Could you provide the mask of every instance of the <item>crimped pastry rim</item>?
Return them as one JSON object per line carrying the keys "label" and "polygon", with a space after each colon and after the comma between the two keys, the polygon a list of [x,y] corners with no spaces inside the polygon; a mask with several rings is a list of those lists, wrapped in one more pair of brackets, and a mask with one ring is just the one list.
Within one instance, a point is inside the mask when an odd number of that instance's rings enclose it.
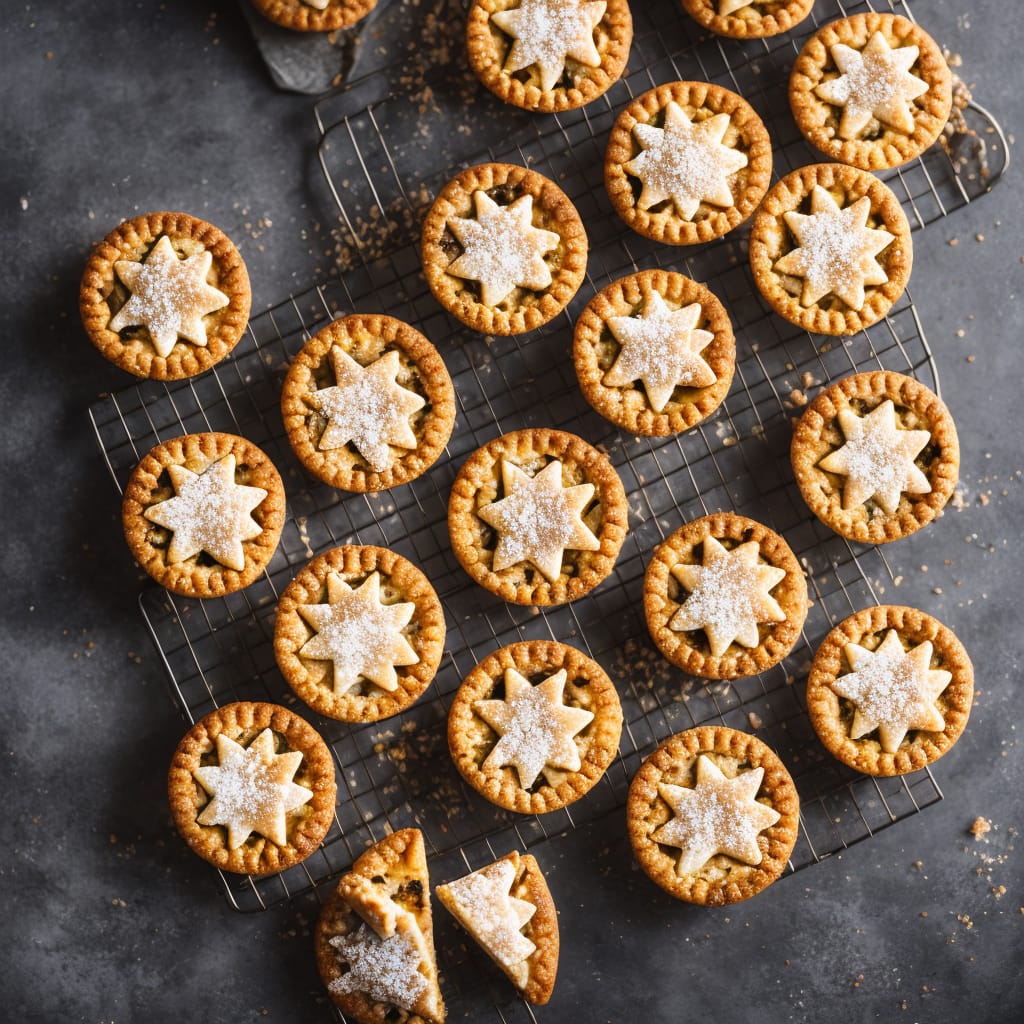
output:
{"label": "crimped pastry rim", "polygon": [[736,14],[723,16],[718,14],[718,0],[681,0],[683,8],[697,23],[719,35],[738,39],[765,38],[781,34],[791,29],[804,20],[812,9],[814,0],[790,0],[774,14],[752,17],[742,17]]}
{"label": "crimped pastry rim", "polygon": [[312,32],[328,32],[353,25],[376,7],[378,0],[340,0],[321,10],[294,0],[252,0],[253,5],[264,17],[278,25],[295,31]]}

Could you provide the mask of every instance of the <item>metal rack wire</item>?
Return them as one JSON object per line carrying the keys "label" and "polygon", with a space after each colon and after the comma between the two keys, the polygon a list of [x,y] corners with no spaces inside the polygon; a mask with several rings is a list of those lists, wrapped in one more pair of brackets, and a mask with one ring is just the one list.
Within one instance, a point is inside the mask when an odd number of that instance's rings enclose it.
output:
{"label": "metal rack wire", "polygon": [[[240,433],[265,449],[283,473],[290,512],[278,551],[263,578],[241,593],[207,601],[185,601],[156,588],[144,591],[139,602],[183,714],[190,722],[231,699],[267,699],[296,706],[273,661],[272,636],[276,596],[313,554],[346,542],[388,545],[416,562],[432,580],[447,610],[446,658],[428,692],[407,712],[381,723],[350,727],[301,709],[326,739],[338,761],[338,817],[320,850],[301,865],[271,878],[221,877],[231,905],[253,911],[306,892],[319,896],[365,847],[391,830],[411,825],[422,828],[438,878],[480,866],[514,845],[523,850],[622,807],[628,784],[643,757],[671,732],[712,721],[755,732],[778,751],[792,771],[802,799],[801,828],[790,871],[810,865],[942,799],[930,771],[890,780],[863,779],[824,754],[806,718],[799,681],[819,640],[836,621],[878,600],[879,585],[894,576],[881,549],[853,547],[810,516],[792,482],[787,460],[790,424],[813,387],[852,372],[879,367],[908,373],[937,388],[937,373],[909,292],[885,320],[851,338],[823,340],[772,315],[753,289],[746,263],[744,230],[692,253],[657,246],[628,232],[609,209],[601,177],[604,139],[615,115],[630,98],[657,83],[687,76],[719,82],[744,94],[761,114],[773,138],[777,173],[816,159],[796,133],[783,98],[788,68],[816,21],[780,39],[743,43],[698,37],[673,0],[634,5],[636,32],[628,77],[584,110],[543,118],[512,113],[474,86],[472,112],[465,114],[467,75],[452,74],[412,94],[367,103],[380,82],[368,81],[324,98],[316,107],[324,179],[339,212],[338,276],[256,315],[232,358],[197,379],[171,384],[145,382],[98,401],[90,411],[97,438],[118,488],[152,444],[186,432],[214,429]],[[536,424],[569,430],[606,449],[628,492],[631,531],[611,578],[581,602],[549,611],[506,605],[473,585],[454,561],[447,542],[446,501],[452,478],[470,451],[502,432]],[[332,317],[352,311],[385,311],[418,326],[441,350],[455,385],[459,418],[444,457],[423,478],[380,495],[345,495],[313,481],[303,472],[285,439],[277,402],[287,364],[309,336]],[[574,644],[601,663],[617,683],[626,719],[619,756],[596,788],[571,808],[541,817],[515,816],[493,807],[464,787],[448,758],[444,723],[451,696],[470,667],[501,644],[529,638],[553,638]],[[488,159],[528,164],[559,181],[581,212],[591,243],[588,279],[563,317],[527,336],[487,339],[460,326],[435,303],[421,276],[415,229],[430,198],[457,167]],[[813,604],[799,645],[787,661],[756,678],[708,684],[682,675],[651,648],[639,606],[644,569],[653,547],[684,521],[719,509],[737,509],[782,532],[806,569]],[[678,438],[640,439],[624,435],[590,409],[578,390],[569,352],[574,317],[593,292],[619,276],[652,266],[667,266],[707,282],[730,311],[738,341],[737,377],[723,408],[711,421]],[[936,148],[888,177],[917,229],[961,206],[991,186],[1009,158],[1006,140],[982,108],[974,109],[997,168],[986,178]],[[820,21],[866,9],[909,11],[904,3],[818,1],[813,18]],[[509,127],[501,144],[481,146],[484,128],[499,113]]]}

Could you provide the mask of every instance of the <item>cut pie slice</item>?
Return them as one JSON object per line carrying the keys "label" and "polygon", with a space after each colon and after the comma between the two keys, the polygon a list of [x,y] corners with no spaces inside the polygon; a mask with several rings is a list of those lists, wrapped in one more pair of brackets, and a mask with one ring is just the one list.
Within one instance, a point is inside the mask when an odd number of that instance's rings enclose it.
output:
{"label": "cut pie slice", "polygon": [[367,1024],[381,1024],[384,1020],[412,1024],[444,1024],[445,1009],[439,988],[429,896],[429,881],[422,835],[417,829],[405,829],[390,835],[360,856],[325,903],[316,928],[316,952],[319,971],[333,1002],[353,1020]]}
{"label": "cut pie slice", "polygon": [[513,851],[497,861],[468,875],[436,887],[435,892],[439,900],[508,977],[529,1003],[540,1005],[547,1003],[552,993],[558,965],[559,939],[556,910],[545,879],[534,857]]}

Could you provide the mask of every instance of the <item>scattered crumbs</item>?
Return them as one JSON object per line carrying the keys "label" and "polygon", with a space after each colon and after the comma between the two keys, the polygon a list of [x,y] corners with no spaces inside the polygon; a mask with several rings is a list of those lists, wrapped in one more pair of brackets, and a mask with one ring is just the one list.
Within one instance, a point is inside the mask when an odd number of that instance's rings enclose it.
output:
{"label": "scattered crumbs", "polygon": [[110,900],[112,906],[121,907],[126,907],[127,903],[123,899],[119,898],[114,898]]}
{"label": "scattered crumbs", "polygon": [[29,207],[29,200],[27,196],[21,196],[19,200],[19,204],[22,211],[26,211]]}
{"label": "scattered crumbs", "polygon": [[966,332],[962,327],[956,331],[956,337],[961,338],[965,337]]}
{"label": "scattered crumbs", "polygon": [[752,729],[756,731],[763,726],[763,721],[759,715],[756,712],[752,711],[748,713],[748,720]]}
{"label": "scattered crumbs", "polygon": [[997,901],[1005,895],[1007,891],[1004,885],[1000,884],[992,887],[990,890],[994,897]]}
{"label": "scattered crumbs", "polygon": [[980,243],[984,241],[985,237],[983,233],[979,233],[975,235],[975,240]]}
{"label": "scattered crumbs", "polygon": [[990,500],[987,494],[983,493],[978,494],[978,499],[981,505],[986,506],[988,505]]}
{"label": "scattered crumbs", "polygon": [[974,363],[977,357],[973,354],[966,356],[966,362],[970,364]]}
{"label": "scattered crumbs", "polygon": [[971,835],[978,839],[988,834],[992,828],[991,821],[979,815],[974,821],[968,830]]}
{"label": "scattered crumbs", "polygon": [[921,911],[919,915],[922,918],[928,918],[928,911]]}
{"label": "scattered crumbs", "polygon": [[948,240],[948,245],[952,247],[956,247],[959,243],[959,239],[955,237]]}
{"label": "scattered crumbs", "polygon": [[904,577],[901,575],[897,575],[893,580],[894,586],[900,586],[903,581]]}

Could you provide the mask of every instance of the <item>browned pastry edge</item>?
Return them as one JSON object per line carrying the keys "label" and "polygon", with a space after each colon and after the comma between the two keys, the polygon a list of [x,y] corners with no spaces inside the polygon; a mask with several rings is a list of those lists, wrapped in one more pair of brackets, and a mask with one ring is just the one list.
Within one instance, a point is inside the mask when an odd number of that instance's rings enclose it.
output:
{"label": "browned pastry edge", "polygon": [[[904,292],[911,273],[913,252],[910,226],[895,194],[872,174],[843,164],[821,163],[799,168],[781,179],[767,194],[753,221],[749,239],[749,256],[754,280],[764,298],[779,315],[806,330],[829,335],[851,335],[882,319]],[[821,298],[835,308],[825,309],[818,303],[804,307],[799,296],[790,294],[782,285],[782,276],[773,269],[777,261],[797,247],[784,220],[784,213],[800,210],[808,201],[815,185],[844,194],[839,206],[844,209],[865,196],[870,197],[869,228],[874,220],[894,236],[894,240],[875,258],[888,275],[885,284],[865,286],[865,301],[860,311],[853,310],[831,293]]]}
{"label": "browned pastry edge", "polygon": [[[780,758],[757,737],[723,726],[704,726],[675,734],[663,743],[644,761],[631,784],[627,800],[627,828],[634,854],[646,874],[672,897],[705,906],[719,906],[738,902],[757,894],[782,874],[794,847],[799,830],[799,797],[791,776]],[[759,800],[782,815],[776,823],[759,833],[758,844],[762,857],[760,865],[748,865],[718,853],[701,870],[680,877],[677,872],[678,850],[653,842],[649,836],[674,816],[658,791],[659,782],[692,786],[697,758],[702,753],[711,755],[721,769],[724,762],[744,771],[764,767],[764,776],[758,794]]]}
{"label": "browned pastry edge", "polygon": [[633,34],[631,14],[627,0],[607,0],[606,10],[595,30],[595,44],[602,61],[598,67],[588,67],[567,57],[567,68],[572,74],[572,86],[557,85],[551,90],[540,89],[537,73],[529,67],[519,72],[507,72],[503,69],[511,44],[508,36],[490,22],[491,14],[515,7],[516,0],[475,0],[469,11],[467,21],[467,49],[470,66],[482,84],[504,102],[535,112],[557,112],[581,107],[604,93],[622,74],[626,66]]}
{"label": "browned pastry edge", "polygon": [[[553,641],[527,641],[504,646],[480,662],[466,676],[452,701],[448,718],[448,742],[454,764],[466,783],[488,800],[508,810],[534,814],[550,812],[578,800],[600,779],[617,754],[622,725],[622,711],[616,688],[600,665],[572,646]],[[566,705],[592,711],[594,718],[574,739],[580,752],[581,769],[567,773],[557,787],[547,783],[542,774],[531,790],[523,789],[514,766],[486,770],[481,766],[499,737],[473,710],[475,701],[491,699],[497,687],[503,686],[505,670],[513,668],[525,677],[550,676],[562,669],[568,674],[563,698]]]}
{"label": "browned pastry edge", "polygon": [[259,12],[271,21],[283,27],[297,31],[326,32],[350,26],[368,14],[376,5],[379,0],[331,0],[326,8],[319,10],[298,0],[251,0]]}
{"label": "browned pastry edge", "polygon": [[812,9],[814,0],[783,0],[779,3],[772,0],[758,0],[749,7],[725,16],[718,15],[721,0],[681,0],[683,7],[692,18],[704,27],[719,35],[738,39],[770,37],[786,32],[804,20]]}
{"label": "browned pastry edge", "polygon": [[[618,279],[607,286],[591,299],[578,318],[574,335],[573,356],[577,377],[584,396],[597,412],[616,425],[641,436],[663,436],[688,430],[710,416],[719,406],[728,392],[735,371],[735,340],[728,314],[719,299],[704,285],[673,271],[649,269]],[[614,346],[616,357],[621,347],[608,330],[607,321],[610,317],[632,316],[647,305],[651,292],[656,292],[679,308],[694,303],[701,304],[702,313],[698,328],[714,333],[714,338],[701,355],[718,379],[706,387],[678,387],[662,412],[656,413],[650,406],[642,382],[624,386],[604,384],[604,378],[615,358],[601,358],[601,346]]]}
{"label": "browned pastry edge", "polygon": [[[281,478],[268,456],[258,447],[244,438],[219,432],[184,435],[154,446],[133,471],[126,485],[122,505],[122,519],[126,540],[133,555],[145,571],[164,588],[183,596],[201,598],[219,597],[239,590],[256,580],[270,561],[277,547],[284,522],[286,498]],[[153,506],[174,496],[173,488],[164,475],[168,465],[180,465],[198,473],[231,453],[236,457],[235,482],[243,485],[261,487],[268,494],[250,515],[263,531],[253,539],[241,542],[246,564],[242,570],[235,570],[209,559],[210,564],[201,564],[209,556],[200,553],[178,563],[168,563],[167,556],[171,532],[147,519],[144,513]]]}
{"label": "browned pastry edge", "polygon": [[[734,513],[718,512],[692,521],[682,526],[656,548],[646,571],[644,582],[644,610],[651,637],[662,654],[671,662],[691,675],[712,679],[737,679],[757,674],[776,664],[789,654],[799,638],[808,608],[807,586],[803,571],[793,552],[780,534],[757,522]],[[703,630],[678,632],[667,625],[683,603],[679,598],[684,590],[670,571],[677,564],[702,564],[703,543],[708,537],[733,542],[733,547],[752,540],[758,543],[760,557],[767,563],[785,571],[786,575],[770,592],[787,616],[783,622],[758,624],[762,641],[756,648],[747,648],[733,642],[722,657],[712,656]]]}
{"label": "browned pastry edge", "polygon": [[[306,342],[289,367],[281,392],[282,415],[287,436],[300,461],[311,474],[333,487],[352,492],[373,492],[403,484],[421,475],[437,460],[447,443],[455,421],[455,398],[452,383],[443,359],[429,340],[414,328],[400,320],[383,314],[354,314],[329,323]],[[316,415],[308,400],[318,391],[318,379],[326,372],[332,384],[335,380],[330,365],[330,351],[336,346],[364,365],[394,349],[415,368],[414,391],[428,403],[416,416],[414,430],[419,444],[394,457],[390,465],[382,471],[373,471],[350,443],[341,449],[349,458],[341,459],[335,450],[321,450],[318,446],[322,431],[315,425]],[[355,347],[374,351],[367,362],[352,355]]]}
{"label": "browned pastry edge", "polygon": [[[846,377],[817,395],[795,424],[791,445],[791,459],[797,484],[808,507],[826,525],[848,539],[871,544],[882,544],[907,536],[936,519],[955,490],[959,471],[959,447],[955,424],[945,404],[929,388],[910,377],[890,371],[871,371]],[[838,412],[848,409],[871,411],[888,398],[894,402],[897,421],[904,420],[903,429],[928,429],[933,439],[915,460],[933,489],[923,495],[902,494],[896,512],[889,514],[871,502],[871,510],[864,504],[846,512],[841,506],[846,477],[826,472],[818,466],[822,458],[845,443],[838,421]]]}
{"label": "browned pastry edge", "polygon": [[[287,683],[304,702],[324,716],[348,722],[376,722],[401,712],[421,696],[434,677],[443,654],[446,630],[443,608],[428,578],[411,562],[389,549],[373,546],[346,545],[323,552],[308,563],[284,590],[278,603],[274,637],[274,655]],[[407,639],[421,660],[409,666],[396,666],[398,689],[390,693],[372,685],[368,696],[349,692],[338,697],[333,690],[333,670],[329,662],[304,658],[298,652],[315,633],[296,610],[304,605],[326,603],[326,580],[332,571],[351,586],[378,571],[383,585],[398,591],[400,601],[416,604]]]}
{"label": "browned pastry edge", "polygon": [[[622,483],[606,455],[571,433],[545,428],[531,428],[499,436],[475,451],[461,467],[450,492],[448,512],[449,532],[454,555],[472,579],[504,600],[515,604],[552,605],[574,600],[589,592],[611,573],[626,535],[628,523],[628,505]],[[594,499],[600,506],[600,526],[593,530],[601,546],[597,551],[565,550],[562,573],[553,584],[534,567],[521,562],[496,572],[490,568],[494,552],[492,544],[485,544],[485,533],[493,532],[477,515],[479,509],[497,499],[501,491],[501,463],[504,458],[516,463],[538,459],[559,460],[563,463],[563,481],[567,473],[578,482],[589,482],[595,486]]]}
{"label": "browned pastry edge", "polygon": [[[444,186],[426,214],[422,231],[422,257],[425,277],[436,299],[458,320],[483,334],[508,335],[531,331],[551,320],[568,305],[585,277],[588,247],[585,229],[572,201],[558,185],[541,174],[515,164],[489,163],[464,169]],[[556,232],[561,238],[559,246],[545,257],[553,282],[539,292],[517,287],[497,308],[482,303],[477,283],[448,274],[447,268],[457,259],[460,246],[446,226],[451,217],[471,217],[474,192],[515,192],[515,199],[528,194],[533,197],[533,226]]]}
{"label": "browned pastry edge", "polygon": [[[766,128],[752,107],[739,95],[720,86],[704,82],[677,81],[661,85],[639,96],[620,113],[611,130],[605,156],[605,186],[613,207],[626,224],[638,233],[659,242],[680,245],[702,243],[725,234],[747,219],[757,207],[770,184],[772,164],[771,142]],[[642,150],[632,135],[635,124],[648,124],[659,118],[671,100],[691,112],[705,110],[711,115],[724,113],[730,115],[730,126],[738,131],[749,164],[732,175],[741,183],[733,191],[734,205],[726,208],[708,206],[709,215],[688,221],[680,216],[670,199],[664,209],[653,212],[639,209],[632,176],[623,167]]]}
{"label": "browned pastry edge", "polygon": [[[246,329],[251,305],[251,293],[248,275],[241,255],[229,238],[212,224],[186,213],[154,212],[124,221],[96,246],[87,260],[79,291],[80,316],[87,335],[103,356],[134,376],[163,380],[176,380],[200,374],[221,360],[233,349]],[[141,262],[163,234],[173,243],[186,241],[210,252],[213,258],[209,282],[228,297],[229,305],[206,316],[207,346],[199,346],[180,337],[167,357],[158,356],[145,328],[126,328],[120,334],[107,327],[117,311],[108,301],[115,289],[123,289],[113,268],[117,261]]]}
{"label": "browned pastry edge", "polygon": [[[805,44],[792,69],[789,87],[790,104],[798,127],[810,143],[830,158],[868,171],[899,166],[921,154],[936,141],[946,124],[952,108],[952,74],[939,46],[922,28],[900,15],[866,12],[825,24]],[[911,71],[928,84],[928,91],[909,103],[913,112],[914,130],[911,136],[884,125],[879,138],[844,140],[837,135],[843,110],[817,97],[814,92],[828,74],[837,71],[829,49],[839,42],[860,50],[876,31],[880,31],[892,47],[910,45],[919,46],[919,56]]]}
{"label": "browned pastry edge", "polygon": [[[806,696],[808,715],[822,743],[839,761],[865,774],[882,777],[902,775],[922,768],[937,760],[953,746],[966,726],[973,698],[973,668],[966,650],[951,630],[926,613],[908,607],[883,605],[862,610],[844,620],[827,635],[815,654],[807,684]],[[849,737],[855,704],[831,690],[831,684],[850,669],[844,654],[846,644],[853,643],[870,647],[873,641],[882,642],[889,629],[895,629],[902,640],[914,648],[927,640],[934,644],[930,668],[950,671],[953,678],[935,702],[946,724],[942,732],[911,730],[893,754],[884,752],[874,732],[855,741]]]}
{"label": "browned pastry edge", "polygon": [[[261,702],[235,702],[209,713],[192,727],[178,744],[168,772],[168,793],[171,812],[178,831],[192,850],[223,871],[263,875],[280,872],[304,860],[319,846],[334,821],[336,790],[334,760],[324,740],[305,720],[282,706]],[[246,746],[268,727],[288,750],[300,751],[304,758],[292,781],[312,791],[313,796],[304,806],[286,814],[288,845],[282,847],[256,832],[236,850],[228,848],[226,827],[218,825],[200,825],[196,818],[209,799],[193,775],[204,755],[214,753],[216,737],[222,734]]]}

